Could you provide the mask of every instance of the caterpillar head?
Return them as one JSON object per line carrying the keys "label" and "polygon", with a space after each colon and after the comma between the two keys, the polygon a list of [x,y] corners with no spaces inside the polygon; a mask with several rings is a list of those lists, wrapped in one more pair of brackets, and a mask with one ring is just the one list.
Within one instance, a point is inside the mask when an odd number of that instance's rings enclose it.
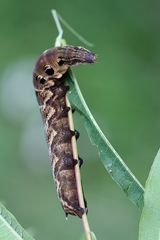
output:
{"label": "caterpillar head", "polygon": [[91,52],[86,49],[81,47],[71,46],[66,46],[64,47],[58,47],[49,49],[45,51],[44,52],[38,59],[33,73],[33,79],[34,85],[37,90],[41,90],[47,87],[53,86],[56,79],[60,79],[70,66],[77,65],[85,63],[94,63],[96,58],[94,53]]}

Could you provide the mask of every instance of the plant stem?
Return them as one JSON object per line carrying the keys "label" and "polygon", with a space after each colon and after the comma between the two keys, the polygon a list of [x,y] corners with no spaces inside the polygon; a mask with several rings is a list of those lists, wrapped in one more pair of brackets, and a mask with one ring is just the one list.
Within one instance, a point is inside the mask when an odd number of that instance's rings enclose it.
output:
{"label": "plant stem", "polygon": [[[57,12],[56,10],[52,10],[52,14],[55,21],[56,26],[58,31],[58,35],[55,42],[55,47],[60,46],[64,44],[62,37],[63,37],[63,30],[59,20],[61,20],[66,27],[83,42],[88,45],[93,45],[90,43],[81,36],[63,19],[60,16]],[[75,173],[77,188],[79,203],[80,207],[85,208],[84,200],[81,182],[81,178],[80,173],[79,164],[76,164],[75,167]],[[91,233],[87,217],[86,213],[84,213],[82,217],[82,222],[86,240],[91,240]],[[76,139],[77,138],[73,137],[72,138],[73,157],[73,158],[78,160],[78,156]],[[68,114],[69,120],[70,129],[74,131],[74,126],[72,114],[72,110],[71,112],[70,110]],[[66,95],[66,105],[71,108],[70,103]]]}
{"label": "plant stem", "polygon": [[[76,164],[75,167],[75,172],[77,188],[79,203],[80,207],[85,208],[83,193],[82,189],[81,180],[79,165],[80,164]],[[90,229],[86,213],[84,213],[82,217],[82,222],[84,231],[86,238],[86,240],[91,240]],[[74,135],[72,138],[73,157],[74,159],[78,159],[78,155],[76,139]],[[70,129],[73,131],[75,130],[74,127],[72,112],[71,109],[68,114],[69,120]],[[66,95],[66,105],[71,108],[70,103]]]}

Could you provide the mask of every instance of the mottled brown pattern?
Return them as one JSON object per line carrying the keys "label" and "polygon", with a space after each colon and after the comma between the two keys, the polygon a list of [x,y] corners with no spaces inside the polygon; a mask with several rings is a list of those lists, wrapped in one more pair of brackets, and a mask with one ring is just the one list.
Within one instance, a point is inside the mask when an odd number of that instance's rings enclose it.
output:
{"label": "mottled brown pattern", "polygon": [[43,120],[45,129],[46,137],[49,149],[49,152],[51,159],[53,174],[55,180],[57,192],[64,210],[66,214],[78,215],[81,218],[83,214],[87,210],[80,207],[78,198],[75,173],[75,165],[79,161],[73,158],[73,154],[71,138],[75,135],[75,132],[70,130],[69,126],[68,113],[70,110],[66,105],[66,94],[70,87],[64,85],[62,76],[67,70],[69,66],[76,65],[83,63],[93,63],[95,60],[95,55],[84,48],[71,46],[67,46],[65,47],[59,47],[46,50],[38,59],[33,74],[33,80],[36,94]]}

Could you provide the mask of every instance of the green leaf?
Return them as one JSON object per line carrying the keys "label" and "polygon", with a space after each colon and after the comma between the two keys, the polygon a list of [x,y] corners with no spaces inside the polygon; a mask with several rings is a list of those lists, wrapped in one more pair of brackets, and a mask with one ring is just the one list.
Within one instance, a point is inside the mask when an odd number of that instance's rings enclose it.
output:
{"label": "green leaf", "polygon": [[15,217],[0,203],[0,240],[34,240],[22,227],[17,221]]}
{"label": "green leaf", "polygon": [[107,139],[106,138],[94,119],[85,102],[80,90],[77,82],[70,69],[66,75],[65,78],[69,85],[71,90],[68,96],[72,106],[76,109],[83,118],[84,124],[92,144],[96,146],[98,150],[101,160],[105,168],[111,176],[116,183],[121,187],[127,196],[140,210],[143,206],[143,197],[144,189],[126,165]]}
{"label": "green leaf", "polygon": [[139,229],[139,240],[160,240],[160,189],[159,185],[160,181],[160,150],[159,150],[151,168],[146,184],[144,198],[144,206],[141,217]]}

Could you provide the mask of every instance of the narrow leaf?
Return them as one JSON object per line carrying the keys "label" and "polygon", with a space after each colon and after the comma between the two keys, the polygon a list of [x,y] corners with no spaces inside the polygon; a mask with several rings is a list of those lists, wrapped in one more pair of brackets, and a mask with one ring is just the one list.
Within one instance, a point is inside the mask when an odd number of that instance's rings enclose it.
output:
{"label": "narrow leaf", "polygon": [[160,240],[160,189],[159,185],[160,181],[160,150],[159,150],[151,168],[146,184],[144,198],[144,206],[141,217],[139,229],[139,240]]}
{"label": "narrow leaf", "polygon": [[83,118],[84,124],[90,139],[93,145],[96,145],[102,162],[105,168],[111,176],[116,183],[121,187],[127,196],[140,210],[143,206],[143,197],[144,189],[126,165],[107,139],[106,138],[94,119],[85,102],[80,90],[77,82],[70,69],[70,71],[66,75],[66,79],[69,85],[71,90],[69,94],[69,99],[72,105],[80,114]]}
{"label": "narrow leaf", "polygon": [[0,240],[34,240],[22,227],[17,221],[15,217],[0,203]]}

